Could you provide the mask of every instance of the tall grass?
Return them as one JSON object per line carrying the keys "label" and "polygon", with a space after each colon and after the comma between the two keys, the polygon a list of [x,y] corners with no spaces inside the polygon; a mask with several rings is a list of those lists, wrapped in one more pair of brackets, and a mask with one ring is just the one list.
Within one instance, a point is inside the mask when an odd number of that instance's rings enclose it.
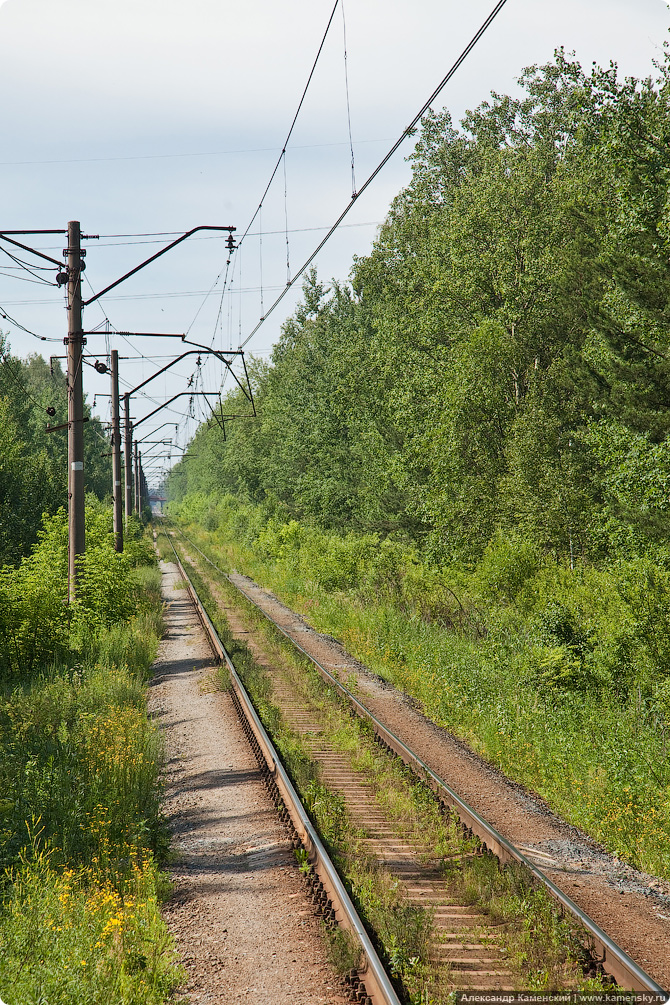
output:
{"label": "tall grass", "polygon": [[127,1005],[159,1005],[169,997],[179,973],[159,911],[155,873],[152,863],[132,860],[123,895],[112,885],[102,884],[95,869],[55,869],[47,853],[33,848],[31,856],[12,875],[13,882],[0,919],[0,984],[3,1000],[12,1005],[72,1005],[75,1001],[93,1005],[107,1005],[111,1002]]}

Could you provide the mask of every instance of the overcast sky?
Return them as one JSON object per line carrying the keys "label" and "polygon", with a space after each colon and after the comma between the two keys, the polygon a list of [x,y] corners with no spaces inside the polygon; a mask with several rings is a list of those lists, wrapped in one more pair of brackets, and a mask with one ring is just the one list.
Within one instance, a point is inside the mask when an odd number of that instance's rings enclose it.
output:
{"label": "overcast sky", "polygon": [[[102,236],[87,243],[87,281],[96,292],[151,254],[171,238],[112,236],[183,232],[201,224],[235,225],[242,234],[248,225],[278,157],[335,0],[188,0],[0,0],[0,114],[1,230],[61,228],[78,218],[84,233]],[[197,342],[235,348],[245,338],[287,282],[287,231],[290,274],[294,274],[350,199],[352,186],[347,120],[342,13],[339,7],[286,155],[286,195],[283,165],[248,238],[228,271],[229,292],[221,296],[226,257],[224,238],[197,235],[86,310],[85,327],[90,330],[107,318],[117,330],[185,332]],[[344,0],[351,126],[358,188],[417,112],[493,6],[492,0]],[[449,108],[455,120],[495,92],[512,92],[523,66],[548,61],[558,45],[575,51],[582,64],[618,62],[621,74],[647,77],[663,54],[670,16],[662,0],[510,0],[436,103]],[[66,322],[63,293],[38,283],[7,259],[0,261],[0,307],[23,326],[55,342],[39,342],[9,322],[0,320],[16,355],[62,353]],[[317,261],[320,277],[346,279],[354,254],[366,254],[392,198],[408,179],[408,142],[359,201]],[[107,345],[119,349],[124,386],[135,386],[185,347],[175,340],[105,338],[91,335],[86,350],[104,358]],[[267,354],[299,295],[299,283],[246,346],[252,352]],[[146,388],[156,403],[182,390],[195,367],[191,357]],[[189,399],[183,398],[141,427],[143,436],[164,421],[179,423],[182,445],[198,422],[184,419]],[[88,398],[108,392],[108,380],[87,367],[84,380]],[[59,258],[65,241],[58,237],[29,239]],[[220,366],[209,365],[205,373],[206,389],[219,390]],[[141,418],[156,405],[139,397],[132,413]],[[96,411],[105,419],[108,400],[99,396]]]}

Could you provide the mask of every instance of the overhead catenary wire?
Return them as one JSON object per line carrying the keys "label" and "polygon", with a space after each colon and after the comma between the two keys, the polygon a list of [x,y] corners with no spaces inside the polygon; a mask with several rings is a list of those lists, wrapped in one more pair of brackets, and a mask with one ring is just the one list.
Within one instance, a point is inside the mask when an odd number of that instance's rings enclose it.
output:
{"label": "overhead catenary wire", "polygon": [[19,275],[15,275],[11,273],[3,271],[0,271],[0,275],[16,280],[28,282],[34,284],[56,286],[56,284],[49,283],[41,278],[33,279],[23,276]]}
{"label": "overhead catenary wire", "polygon": [[7,371],[15,382],[21,389],[26,397],[32,401],[34,405],[43,410],[45,407],[43,402],[40,402],[32,395],[19,375],[18,371],[14,369],[13,362],[14,362],[9,350],[0,351],[0,364],[7,366]]}
{"label": "overhead catenary wire", "polygon": [[[225,271],[227,276],[228,267],[230,260],[228,259],[225,267],[218,274],[216,278],[207,291],[204,291],[203,300],[186,330],[185,334],[188,335],[191,331],[205,304],[208,298],[212,295]],[[223,289],[225,293],[225,279]]]}
{"label": "overhead catenary wire", "polygon": [[[144,391],[138,392],[138,396],[155,405],[160,405],[161,401],[157,398],[152,397],[150,394]],[[132,383],[122,378],[119,378],[120,385],[127,388],[132,389],[133,385]],[[184,416],[185,413],[178,411],[177,409],[168,407],[167,410],[172,411],[177,415]],[[185,380],[186,378],[182,376],[181,379]]]}
{"label": "overhead catenary wire", "polygon": [[[112,328],[112,334],[118,334],[114,326],[108,316],[101,300],[97,300],[96,303],[102,313],[107,329],[106,336],[109,334],[109,329]],[[146,356],[130,342],[124,334],[118,335],[124,340],[125,344],[137,354],[140,358],[144,359],[148,362],[155,363],[153,359]],[[95,292],[89,277],[85,272],[84,276],[87,283],[92,292]],[[121,377],[119,382],[126,384]],[[132,383],[126,386],[132,386]],[[106,342],[109,340],[106,338]]]}
{"label": "overhead catenary wire", "polygon": [[[102,323],[106,324],[108,330],[104,335],[112,334],[122,338],[126,345],[140,358],[147,362],[155,364],[157,359],[144,355],[134,344],[129,341],[128,337],[116,331],[106,312],[102,303],[99,299],[96,302],[102,312],[104,320]],[[140,396],[151,403],[157,405],[161,403],[158,399],[154,398],[145,392],[141,392]],[[129,388],[133,387],[132,383],[119,376],[119,383],[123,386]],[[184,418],[185,414],[174,408],[168,406],[167,411]],[[85,279],[92,292],[93,288],[89,276],[85,274]],[[182,379],[187,379],[183,375]],[[108,332],[111,327],[112,331]],[[174,376],[181,376],[177,374]]]}
{"label": "overhead catenary wire", "polygon": [[[289,234],[306,233],[321,230],[327,230],[329,225],[321,225],[308,227],[292,228],[287,229]],[[381,221],[362,221],[364,222],[350,223],[343,226],[351,228],[356,228],[368,226],[378,226]],[[199,237],[193,237],[192,242],[221,240],[225,239],[218,235],[206,235]],[[280,230],[264,230],[263,236],[278,235],[283,235],[285,232],[285,227]],[[258,237],[260,233],[251,231],[245,237]],[[133,243],[153,243],[155,244],[163,242],[155,241],[139,241]],[[106,246],[98,244],[97,247],[101,247]]]}
{"label": "overhead catenary wire", "polygon": [[[207,292],[205,294],[202,302],[197,310],[193,319],[186,330],[186,336],[190,333],[208,298],[214,291],[218,285],[222,275],[224,275],[223,284],[221,294],[221,304],[219,310],[219,317],[221,312],[223,301],[226,291],[229,272],[231,261],[232,247],[229,246],[228,252],[224,268],[219,273]],[[215,325],[214,330],[210,344],[211,349],[214,343],[218,322],[218,316]]]}
{"label": "overhead catenary wire", "polygon": [[246,339],[240,343],[239,349],[243,349],[283,299],[286,294],[303,274],[335,232],[360,197],[367,189],[402,144],[413,132],[416,126],[464,61],[505,5],[508,0],[498,0],[498,2],[422,107],[369,176],[358,191],[353,194],[348,204],[320,242],[276,299],[259,320]]}
{"label": "overhead catenary wire", "polygon": [[242,276],[243,274],[243,259],[244,251],[242,246],[239,246],[236,259],[239,263],[239,275],[238,304],[238,343],[241,342],[243,318]]}
{"label": "overhead catenary wire", "polygon": [[[264,299],[262,275],[263,268],[262,251],[262,208],[266,197],[281,165],[284,164],[285,194],[286,189],[285,154],[316,70],[340,0],[335,0],[308,77],[279,156],[271,173],[258,205],[241,236],[238,240],[237,247],[241,248],[249,235],[254,222],[258,216],[259,222],[260,298],[260,314],[264,319]],[[288,259],[288,247],[287,248],[287,273],[290,273],[290,263]],[[286,241],[288,246],[288,232],[286,219]],[[290,284],[290,279],[287,275],[287,289]]]}
{"label": "overhead catenary wire", "polygon": [[[109,334],[117,335],[124,340],[125,344],[136,353],[138,357],[142,358],[148,362],[155,363],[155,359],[144,355],[137,347],[132,344],[124,334],[118,332],[116,328],[111,321],[108,316],[101,300],[97,300],[96,303],[103,315],[104,321],[107,327],[106,336],[106,341]],[[89,277],[85,272],[84,277],[91,291],[95,292]],[[111,333],[108,329],[112,329]]]}
{"label": "overhead catenary wire", "polygon": [[[9,252],[5,248],[0,246],[0,249],[12,260],[17,263],[17,268],[30,271],[32,270],[47,271],[59,271],[57,267],[54,265],[43,266],[39,264],[28,263],[21,259],[17,256]],[[10,266],[5,266],[8,268],[13,268]],[[40,279],[44,277],[36,277]]]}
{"label": "overhead catenary wire", "polygon": [[39,335],[21,324],[8,314],[4,308],[0,305],[0,317],[12,324],[27,334],[28,334],[41,341],[57,342],[62,341],[56,338],[51,338]]}
{"label": "overhead catenary wire", "polygon": [[287,283],[289,283],[291,278],[290,271],[290,248],[289,239],[288,216],[288,189],[286,163],[286,152],[285,149],[282,156],[283,164],[284,198],[285,241],[286,247],[286,263]]}
{"label": "overhead catenary wire", "polygon": [[352,135],[350,104],[348,70],[347,37],[344,0],[340,0],[340,5],[342,17],[343,37],[344,74],[347,116],[348,134],[351,162],[351,174],[352,198],[356,193],[355,168],[355,159]]}
{"label": "overhead catenary wire", "polygon": [[263,278],[263,242],[262,219],[262,203],[258,210],[259,232],[259,274],[260,296],[260,314],[262,318],[264,315],[264,301]]}
{"label": "overhead catenary wire", "polygon": [[[507,0],[501,0],[459,59],[454,65],[424,107],[391,148],[384,158],[366,181],[360,191],[356,192],[354,169],[348,89],[347,85],[347,109],[349,129],[349,144],[352,156],[352,199],[338,219],[328,230],[324,238],[295,275],[291,277],[288,253],[288,227],[286,218],[284,228],[287,244],[287,284],[266,312],[261,303],[262,318],[249,335],[240,345],[240,350],[247,344],[267,317],[274,311],[288,290],[303,273],[335,231],[342,225],[342,221],[355,202],[371,183],[405,139],[410,134],[417,122],[457,69]],[[286,147],[292,134],[313,77],[337,8],[339,0],[335,0],[326,28],[286,139],[257,209],[253,215],[241,239],[249,235],[254,222],[261,214],[264,200],[280,166],[286,167]],[[8,318],[25,331],[37,338],[45,339]],[[343,10],[343,27],[345,34],[345,77],[346,75],[346,27]],[[133,346],[133,351],[146,360],[151,358],[146,357]],[[263,284],[261,279],[261,301],[263,297]],[[205,294],[209,297],[213,288]],[[220,306],[217,326],[221,315]]]}
{"label": "overhead catenary wire", "polygon": [[315,72],[340,0],[335,1],[314,60],[306,83],[288,132],[283,144],[281,152],[268,181],[258,206],[251,218],[245,230],[237,242],[239,247],[248,235],[268,193],[281,164],[284,153],[292,135]]}
{"label": "overhead catenary wire", "polygon": [[[57,286],[57,283],[51,281],[42,276],[38,275],[33,269],[39,269],[43,271],[56,271],[56,266],[31,266],[8,251],[4,247],[0,246],[0,251],[24,271],[28,272],[33,278],[33,280],[50,286]],[[15,278],[23,278],[21,277],[12,277]]]}
{"label": "overhead catenary wire", "polygon": [[[50,164],[86,163],[140,160],[166,159],[196,157],[211,157],[271,152],[277,150],[276,146],[259,148],[246,148],[218,151],[190,151],[179,153],[136,155],[131,155],[112,157],[80,158],[72,158],[53,160],[8,161],[0,162],[0,166],[16,166]],[[341,142],[300,144],[294,149],[310,149],[345,145]],[[358,142],[371,143],[388,142],[386,138],[362,140]],[[172,232],[151,232],[152,235],[159,234],[164,236],[179,235],[179,231]],[[116,236],[127,237],[148,235],[140,235],[126,234],[124,235],[100,235],[105,237]]]}
{"label": "overhead catenary wire", "polygon": [[[182,232],[166,232],[163,234],[155,233],[120,235],[102,235],[105,239],[114,243],[105,243],[101,240],[96,242],[96,248],[107,247],[130,247],[142,245],[156,245],[165,243],[159,237],[178,235]],[[228,239],[218,234],[208,234],[200,236],[195,236],[190,239],[192,244],[199,241],[219,241]],[[292,228],[288,229],[290,234],[301,233],[328,229],[328,224],[310,227]],[[357,223],[351,223],[343,226],[354,228],[379,225],[379,221],[369,221]],[[264,236],[284,234],[285,231],[283,227],[281,230],[268,230],[264,231]],[[257,232],[250,231],[246,236],[250,238],[259,236]],[[43,246],[40,250],[55,250],[55,246]],[[114,240],[117,238],[139,238],[136,240]],[[366,141],[356,141],[358,145]],[[293,150],[301,148],[296,146]]]}
{"label": "overhead catenary wire", "polygon": [[[218,328],[221,321],[229,271],[230,267],[230,257],[227,261],[226,266],[224,280],[222,287],[220,301],[211,341],[210,342],[210,348],[213,348]],[[222,333],[223,335],[223,325],[221,325]],[[221,275],[220,272],[218,279]]]}

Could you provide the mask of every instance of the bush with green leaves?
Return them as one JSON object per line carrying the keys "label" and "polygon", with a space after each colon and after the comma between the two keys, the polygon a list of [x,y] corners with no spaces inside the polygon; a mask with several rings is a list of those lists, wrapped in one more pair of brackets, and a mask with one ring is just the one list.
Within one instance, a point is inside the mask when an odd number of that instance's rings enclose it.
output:
{"label": "bush with green leaves", "polygon": [[143,600],[143,592],[134,578],[135,566],[155,561],[150,548],[132,527],[122,554],[114,551],[111,514],[98,503],[86,508],[86,551],[80,563],[75,600],[68,605],[67,515],[63,509],[51,517],[45,515],[38,543],[30,555],[23,558],[19,566],[0,568],[0,679],[32,674],[35,670],[67,658],[68,654],[88,652],[102,629],[124,621],[137,611],[147,607]]}

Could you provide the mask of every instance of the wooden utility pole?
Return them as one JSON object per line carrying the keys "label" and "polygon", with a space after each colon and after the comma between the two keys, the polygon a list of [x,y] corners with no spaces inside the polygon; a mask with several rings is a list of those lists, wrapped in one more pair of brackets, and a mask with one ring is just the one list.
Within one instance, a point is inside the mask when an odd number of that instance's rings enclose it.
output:
{"label": "wooden utility pole", "polygon": [[123,536],[121,478],[121,441],[119,401],[118,360],[118,350],[111,350],[111,396],[112,418],[112,460],[113,496],[113,522],[115,551],[123,552]]}
{"label": "wooden utility pole", "polygon": [[141,504],[140,509],[142,510],[144,506],[148,504],[148,498],[147,483],[141,463],[141,453],[140,456],[140,498]]}
{"label": "wooden utility pole", "polygon": [[85,530],[83,404],[82,351],[86,341],[83,335],[82,318],[81,275],[83,263],[79,221],[70,221],[68,225],[67,270],[67,293],[68,335],[65,341],[67,352],[68,428],[68,494],[69,540],[68,559],[69,597],[71,601],[75,598],[78,574],[78,559],[85,554]]}
{"label": "wooden utility pole", "polygon": [[138,515],[141,515],[143,508],[144,502],[143,479],[143,471],[142,466],[141,451],[138,451],[138,500],[137,498]]}
{"label": "wooden utility pole", "polygon": [[136,439],[133,444],[134,450],[134,509],[138,516],[140,511],[139,496],[139,472],[138,449],[138,444]]}
{"label": "wooden utility pole", "polygon": [[[79,560],[85,553],[84,460],[84,438],[83,434],[84,412],[82,368],[83,347],[86,343],[82,322],[83,308],[91,304],[199,231],[228,231],[228,252],[234,251],[233,226],[203,225],[191,229],[85,301],[81,294],[81,276],[86,252],[82,250],[80,222],[70,221],[67,230],[15,230],[0,232],[0,239],[57,267],[56,283],[59,288],[67,283],[68,336],[64,340],[67,350],[68,423],[45,427],[48,433],[68,427],[68,596],[71,601],[76,596]],[[64,270],[62,261],[15,240],[15,235],[61,235],[67,233],[67,247],[63,253],[68,261]],[[125,420],[125,515],[128,522],[133,510],[132,461],[132,427],[130,421],[130,394],[124,394]],[[233,353],[216,353],[230,370],[230,355],[244,355],[241,349]],[[181,395],[176,395],[137,423],[147,419]],[[117,467],[113,494],[116,501],[119,480]],[[85,235],[86,239],[93,239],[100,235]],[[114,434],[114,446],[118,444],[118,435]],[[199,346],[197,351],[212,351]],[[206,396],[211,392],[194,392]],[[119,539],[115,533],[115,545]]]}
{"label": "wooden utility pole", "polygon": [[133,484],[132,471],[132,428],[130,420],[130,395],[126,392],[123,397],[124,401],[124,467],[125,489],[125,520],[127,525],[132,514],[132,488]]}

